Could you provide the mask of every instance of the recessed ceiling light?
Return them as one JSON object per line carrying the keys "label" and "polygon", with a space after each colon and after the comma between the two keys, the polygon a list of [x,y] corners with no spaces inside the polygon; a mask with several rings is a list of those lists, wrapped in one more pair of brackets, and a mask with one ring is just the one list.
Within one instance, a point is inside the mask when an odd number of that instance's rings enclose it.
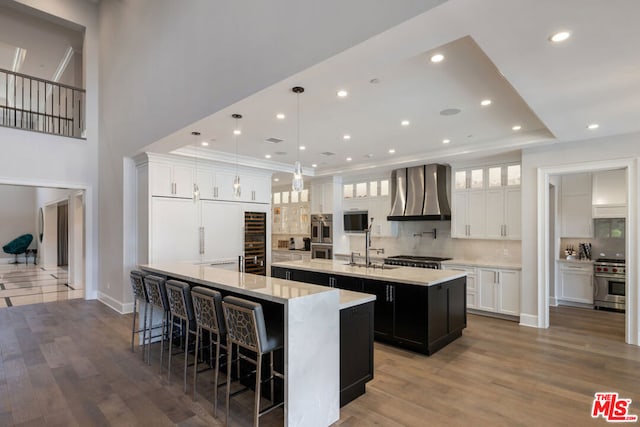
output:
{"label": "recessed ceiling light", "polygon": [[265,157],[266,159],[270,159],[271,157],[271,155],[270,154],[266,154]]}
{"label": "recessed ceiling light", "polygon": [[492,101],[489,99],[485,99],[481,101],[481,105],[484,106],[486,106],[491,105]]}
{"label": "recessed ceiling light", "polygon": [[274,182],[279,182],[279,178],[274,178]]}
{"label": "recessed ceiling light", "polygon": [[317,163],[316,165],[315,163],[311,165],[314,169],[315,168],[317,167]]}
{"label": "recessed ceiling light", "polygon": [[395,153],[397,151],[394,149],[390,149],[387,151],[391,154]]}
{"label": "recessed ceiling light", "polygon": [[352,137],[348,134],[345,134],[343,137],[344,140],[350,140],[351,138]]}
{"label": "recessed ceiling light", "polygon": [[306,146],[300,146],[299,149],[302,150],[306,150]]}
{"label": "recessed ceiling light", "polygon": [[586,127],[590,130],[594,130],[599,128],[599,124],[595,123],[591,123],[593,124],[590,124]]}
{"label": "recessed ceiling light", "polygon": [[286,114],[281,113],[277,113],[279,114],[276,114],[276,118],[282,120],[283,118],[284,120],[286,116],[284,115]]}
{"label": "recessed ceiling light", "polygon": [[447,144],[450,143],[450,139],[443,139],[442,142],[443,144]]}
{"label": "recessed ceiling light", "polygon": [[571,33],[567,31],[561,31],[556,33],[549,37],[549,40],[552,42],[557,43],[565,41],[571,36]]}
{"label": "recessed ceiling light", "polygon": [[402,120],[401,123],[402,126],[409,126],[410,122],[409,120]]}
{"label": "recessed ceiling light", "polygon": [[348,162],[352,161],[352,158],[351,157],[347,157],[346,160]]}
{"label": "recessed ceiling light", "polygon": [[236,128],[233,132],[234,135],[239,135],[241,134],[241,130],[237,129]]}
{"label": "recessed ceiling light", "polygon": [[430,58],[431,62],[437,63],[441,62],[444,58],[444,55],[440,54],[435,54]]}
{"label": "recessed ceiling light", "polygon": [[209,146],[209,143],[205,141],[203,141],[202,143],[201,141],[201,146],[205,146],[203,147]]}
{"label": "recessed ceiling light", "polygon": [[521,130],[522,126],[521,128],[521,125],[514,125],[512,128],[513,131],[517,131]]}
{"label": "recessed ceiling light", "polygon": [[348,92],[345,90],[340,90],[337,92],[337,96],[343,98],[348,96]]}

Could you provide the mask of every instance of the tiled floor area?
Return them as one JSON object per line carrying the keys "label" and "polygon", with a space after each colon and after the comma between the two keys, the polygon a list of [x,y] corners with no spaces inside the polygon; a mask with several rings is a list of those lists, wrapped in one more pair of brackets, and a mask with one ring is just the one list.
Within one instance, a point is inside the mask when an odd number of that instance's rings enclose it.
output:
{"label": "tiled floor area", "polygon": [[84,289],[76,289],[68,284],[68,271],[63,268],[43,268],[37,265],[29,264],[0,265],[0,307],[7,307],[80,298],[84,298]]}

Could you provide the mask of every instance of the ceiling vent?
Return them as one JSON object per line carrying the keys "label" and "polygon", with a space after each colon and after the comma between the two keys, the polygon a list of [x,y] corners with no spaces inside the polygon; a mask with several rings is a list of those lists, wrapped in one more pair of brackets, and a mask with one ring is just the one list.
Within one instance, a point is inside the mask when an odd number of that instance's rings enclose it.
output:
{"label": "ceiling vent", "polygon": [[268,138],[264,140],[269,143],[275,144],[279,143],[283,141],[284,140],[276,138],[274,137],[270,137],[272,138]]}
{"label": "ceiling vent", "polygon": [[336,154],[332,152],[328,152],[328,151],[326,152],[322,152],[321,154],[325,156],[332,156]]}
{"label": "ceiling vent", "polygon": [[278,151],[273,154],[280,155],[285,155],[288,153],[283,151],[282,151]]}

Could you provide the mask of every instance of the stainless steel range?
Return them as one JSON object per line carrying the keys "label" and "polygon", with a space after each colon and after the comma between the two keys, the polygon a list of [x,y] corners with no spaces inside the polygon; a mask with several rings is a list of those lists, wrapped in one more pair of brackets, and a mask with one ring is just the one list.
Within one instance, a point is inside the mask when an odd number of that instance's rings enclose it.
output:
{"label": "stainless steel range", "polygon": [[595,308],[608,308],[625,311],[625,297],[626,281],[625,260],[604,258],[600,258],[594,262],[594,304]]}
{"label": "stainless steel range", "polygon": [[413,267],[424,268],[437,269],[441,269],[441,262],[452,259],[452,258],[417,256],[401,255],[390,257],[385,259],[384,263],[390,265],[404,266]]}

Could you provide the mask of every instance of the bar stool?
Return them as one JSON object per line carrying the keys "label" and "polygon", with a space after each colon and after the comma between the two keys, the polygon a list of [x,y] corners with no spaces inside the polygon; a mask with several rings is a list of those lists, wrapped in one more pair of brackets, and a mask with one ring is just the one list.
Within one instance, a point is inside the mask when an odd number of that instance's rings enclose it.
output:
{"label": "bar stool", "polygon": [[153,317],[154,307],[162,309],[162,316],[161,331],[160,335],[152,335],[153,326],[151,322],[149,329],[149,344],[147,347],[147,359],[149,365],[150,363],[150,344],[153,338],[161,337],[160,358],[160,373],[162,373],[162,367],[163,355],[165,336],[167,332],[167,318],[169,314],[169,304],[166,291],[165,280],[163,277],[152,275],[147,275],[144,279],[145,287],[147,294],[150,307],[150,318],[153,323]]}
{"label": "bar stool", "polygon": [[[165,282],[170,311],[170,324],[173,328],[175,317],[186,323],[186,329],[181,332],[186,338],[184,345],[184,392],[187,393],[187,377],[188,357],[189,335],[195,334],[195,320],[192,301],[189,284],[174,280],[169,280]],[[170,349],[169,354],[168,381],[170,383],[173,333],[169,335],[169,345]]]}
{"label": "bar stool", "polygon": [[[223,300],[222,304],[227,328],[227,340],[228,354],[233,354],[233,346],[235,345],[237,350],[235,362],[239,363],[240,359],[250,362],[256,366],[256,372],[254,406],[254,426],[257,427],[259,423],[259,417],[284,404],[284,402],[273,404],[261,411],[260,406],[262,358],[265,354],[269,354],[269,364],[270,376],[264,381],[270,381],[271,389],[271,402],[274,402],[274,377],[284,380],[284,375],[273,370],[273,352],[283,347],[283,332],[281,328],[267,329],[261,304],[227,295]],[[231,392],[231,361],[227,361],[226,416],[226,425],[229,426],[229,411]],[[240,352],[240,346],[256,354],[254,359]],[[246,388],[233,393],[235,395],[248,389]]]}
{"label": "bar stool", "polygon": [[[195,347],[196,361],[194,365],[193,388],[193,400],[196,400],[197,370],[197,357],[199,346],[201,342],[200,338],[204,331],[209,331],[209,361],[215,360],[214,372],[214,416],[217,416],[217,395],[220,361],[220,347],[226,350],[227,346],[221,343],[222,339],[226,334],[226,327],[221,306],[222,298],[220,292],[204,287],[197,286],[191,289],[194,311],[197,326],[196,333],[196,343]],[[215,359],[212,356],[212,349],[215,344]]]}
{"label": "bar stool", "polygon": [[[143,344],[142,359],[144,359],[146,341],[145,341],[147,325],[147,313],[148,299],[144,284],[144,278],[147,274],[141,271],[136,270],[132,270],[130,274],[130,279],[132,287],[134,301],[133,310],[132,332],[131,337],[131,351],[134,352],[134,341],[135,333],[143,333]],[[137,305],[138,301],[145,304],[143,324],[140,328],[140,314],[138,311],[138,329],[136,329],[136,321]]]}

